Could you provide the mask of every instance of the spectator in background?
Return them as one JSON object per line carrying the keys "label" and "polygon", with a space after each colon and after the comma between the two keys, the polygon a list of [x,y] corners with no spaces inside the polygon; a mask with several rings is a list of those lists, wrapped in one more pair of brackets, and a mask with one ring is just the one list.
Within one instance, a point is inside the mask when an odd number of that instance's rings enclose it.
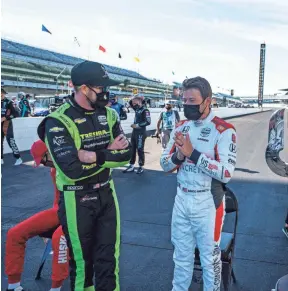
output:
{"label": "spectator in background", "polygon": [[111,93],[109,97],[109,101],[108,106],[113,109],[117,112],[120,119],[121,120],[125,120],[127,119],[127,115],[122,104],[118,103],[118,99],[116,95],[112,93]]}
{"label": "spectator in background", "polygon": [[4,88],[1,87],[1,164],[4,164],[3,154],[4,152],[4,141],[5,135],[9,146],[11,149],[16,160],[15,165],[19,165],[22,164],[22,160],[20,156],[20,153],[15,141],[14,136],[12,120],[13,118],[17,117],[17,113],[13,105],[12,101],[5,97],[7,93]]}
{"label": "spectator in background", "polygon": [[[170,135],[173,129],[175,129],[176,125],[176,124],[180,122],[180,117],[178,111],[174,110],[172,106],[171,101],[166,101],[165,104],[165,108],[166,110],[161,112],[158,120],[156,132],[159,136],[161,132],[162,149],[164,150],[166,147],[170,139]],[[161,124],[162,124],[162,128],[160,129]]]}
{"label": "spectator in background", "polygon": [[19,106],[20,110],[20,117],[29,117],[31,114],[31,109],[29,103],[29,102],[26,96],[28,96],[23,92],[19,92],[18,94],[18,98],[20,98]]}

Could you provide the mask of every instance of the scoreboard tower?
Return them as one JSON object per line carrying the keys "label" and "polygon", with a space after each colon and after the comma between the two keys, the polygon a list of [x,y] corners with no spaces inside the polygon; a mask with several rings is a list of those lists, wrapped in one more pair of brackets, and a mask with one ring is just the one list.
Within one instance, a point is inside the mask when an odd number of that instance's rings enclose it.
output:
{"label": "scoreboard tower", "polygon": [[259,76],[259,81],[258,98],[258,107],[262,107],[263,101],[264,82],[265,64],[266,46],[266,44],[265,43],[264,43],[260,45],[260,59]]}

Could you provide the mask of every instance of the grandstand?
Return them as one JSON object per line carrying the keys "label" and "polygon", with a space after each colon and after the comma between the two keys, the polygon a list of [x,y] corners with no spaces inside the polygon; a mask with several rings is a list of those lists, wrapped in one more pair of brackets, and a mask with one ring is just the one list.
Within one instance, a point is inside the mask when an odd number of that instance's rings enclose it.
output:
{"label": "grandstand", "polygon": [[[1,82],[9,91],[15,94],[19,91],[23,91],[35,95],[43,94],[68,93],[69,91],[68,82],[70,78],[70,73],[72,66],[85,60],[83,59],[55,52],[38,48],[7,40],[1,38]],[[143,94],[145,98],[157,100],[164,99],[167,95],[171,96],[172,90],[172,86],[160,82],[155,79],[149,79],[134,71],[103,64],[112,79],[121,81],[121,85],[111,88],[112,92],[123,97],[128,97],[132,95],[133,89],[137,88],[139,92]]]}

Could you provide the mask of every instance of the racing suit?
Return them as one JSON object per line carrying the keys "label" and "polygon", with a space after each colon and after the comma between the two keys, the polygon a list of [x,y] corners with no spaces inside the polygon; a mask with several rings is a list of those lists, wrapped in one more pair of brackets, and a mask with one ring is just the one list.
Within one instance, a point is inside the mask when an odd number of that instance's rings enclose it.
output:
{"label": "racing suit", "polygon": [[7,141],[10,148],[12,149],[13,155],[16,159],[20,158],[20,154],[14,138],[13,127],[12,119],[16,117],[17,117],[17,113],[13,105],[13,102],[6,98],[4,98],[1,102],[1,118],[4,117],[7,119],[5,121],[1,122],[1,159],[3,159],[4,147],[4,137],[6,136]]}
{"label": "racing suit", "polygon": [[173,291],[187,291],[191,283],[194,261],[194,250],[196,245],[199,247],[201,263],[203,269],[204,291],[220,290],[221,276],[221,251],[219,246],[221,233],[225,212],[225,184],[231,179],[236,162],[236,135],[234,127],[232,125],[217,117],[211,112],[206,119],[197,121],[181,121],[178,127],[172,131],[172,136],[179,131],[184,135],[189,134],[190,139],[194,149],[191,156],[182,160],[178,159],[173,139],[170,139],[169,143],[162,155],[160,163],[164,171],[168,172],[180,168],[177,177],[177,192],[173,209],[171,230],[172,242],[175,248],[173,257],[175,265],[173,284]]}
{"label": "racing suit", "polygon": [[23,117],[27,117],[31,114],[31,110],[29,102],[26,98],[24,98],[20,100],[19,104],[20,112],[21,110],[20,116]]}
{"label": "racing suit", "polygon": [[[94,290],[93,278],[94,272],[97,284],[97,289],[106,291],[119,290],[119,274],[120,220],[119,207],[111,175],[111,168],[126,165],[130,158],[130,146],[123,150],[108,150],[107,148],[114,138],[123,133],[115,110],[106,107],[102,109],[92,110],[85,110],[76,103],[73,97],[43,120],[39,126],[38,131],[40,138],[44,139],[57,171],[57,186],[60,191],[59,209],[58,214],[67,242],[70,254],[70,272],[71,290],[83,291]],[[78,157],[78,149],[97,152],[97,163],[82,163]]]}
{"label": "racing suit", "polygon": [[62,282],[67,278],[69,274],[68,251],[65,237],[61,228],[57,214],[58,208],[59,192],[56,186],[55,176],[57,171],[53,168],[51,170],[51,175],[54,186],[54,199],[53,208],[42,211],[23,221],[12,228],[8,231],[6,243],[5,266],[5,271],[8,277],[8,283],[11,284],[20,282],[23,269],[25,254],[26,243],[29,239],[39,235],[43,235],[52,234],[52,247],[53,251],[52,268],[52,288],[57,288],[62,286]]}
{"label": "racing suit", "polygon": [[178,122],[180,121],[180,117],[178,111],[174,110],[168,110],[164,112],[162,112],[160,113],[159,120],[163,121],[162,122],[161,138],[162,142],[162,148],[164,149],[166,148],[170,138],[170,135],[172,131],[175,127]]}
{"label": "racing suit", "polygon": [[150,125],[151,124],[151,120],[150,111],[146,108],[143,106],[135,110],[135,114],[134,123],[137,127],[133,129],[131,138],[132,150],[132,157],[130,161],[130,165],[134,165],[136,161],[136,150],[138,153],[138,163],[140,167],[145,165],[145,155],[144,150],[146,135],[146,126]]}

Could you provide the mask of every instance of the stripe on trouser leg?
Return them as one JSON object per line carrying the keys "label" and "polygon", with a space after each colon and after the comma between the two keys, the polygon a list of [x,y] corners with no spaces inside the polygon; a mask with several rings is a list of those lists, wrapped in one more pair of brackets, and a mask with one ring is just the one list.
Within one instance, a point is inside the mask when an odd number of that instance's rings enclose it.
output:
{"label": "stripe on trouser leg", "polygon": [[113,195],[116,212],[116,234],[115,251],[114,255],[115,259],[115,271],[114,269],[115,278],[116,282],[115,283],[116,287],[115,287],[114,291],[118,291],[120,290],[119,277],[119,266],[120,246],[120,213],[118,201],[117,197],[113,180],[111,180],[110,183],[110,187],[112,191],[112,195]]}
{"label": "stripe on trouser leg", "polygon": [[222,200],[222,202],[218,208],[217,207],[215,221],[214,237],[214,241],[217,242],[219,241],[221,234],[223,222],[224,214],[224,203]]}
{"label": "stripe on trouser leg", "polygon": [[78,232],[77,223],[77,216],[76,203],[75,192],[70,191],[68,192],[64,192],[64,196],[66,216],[67,223],[70,240],[72,247],[73,254],[74,260],[76,264],[75,290],[76,291],[84,291],[85,273],[85,264],[84,260],[80,241]]}
{"label": "stripe on trouser leg", "polygon": [[213,253],[213,259],[214,279],[214,286],[213,291],[220,291],[221,279],[222,266],[221,255],[220,241],[222,229],[223,224],[225,215],[225,195],[223,199],[223,200],[219,207],[217,208],[216,213],[215,220],[214,237],[215,245]]}

